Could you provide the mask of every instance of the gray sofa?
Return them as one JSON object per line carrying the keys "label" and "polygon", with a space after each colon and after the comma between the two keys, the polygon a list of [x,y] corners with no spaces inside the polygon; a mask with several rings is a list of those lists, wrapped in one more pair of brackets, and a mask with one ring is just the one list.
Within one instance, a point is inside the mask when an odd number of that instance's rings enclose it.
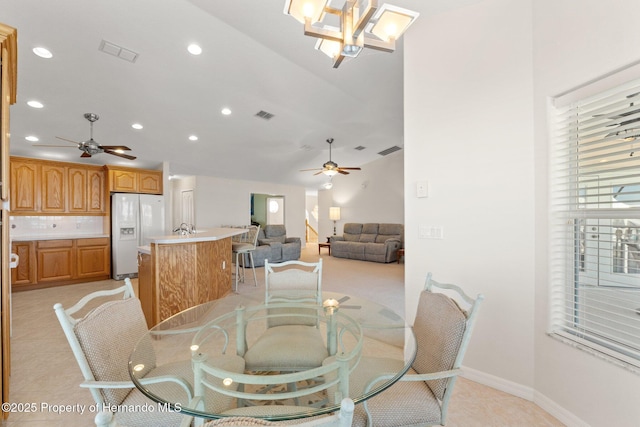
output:
{"label": "gray sofa", "polygon": [[366,223],[368,224],[354,223],[345,223],[342,236],[331,236],[331,255],[335,257],[345,258],[386,263],[397,261],[397,250],[403,247],[404,228],[402,224]]}
{"label": "gray sofa", "polygon": [[286,237],[286,229],[284,225],[265,225],[260,231],[258,238],[257,247],[253,252],[254,266],[264,266],[265,258],[272,262],[282,262],[290,260],[296,260],[300,258],[301,252],[301,239],[298,237]]}

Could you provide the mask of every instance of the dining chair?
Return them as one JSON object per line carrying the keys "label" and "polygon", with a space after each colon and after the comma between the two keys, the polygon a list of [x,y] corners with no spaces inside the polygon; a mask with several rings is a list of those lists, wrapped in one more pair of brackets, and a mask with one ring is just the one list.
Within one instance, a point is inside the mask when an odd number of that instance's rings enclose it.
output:
{"label": "dining chair", "polygon": [[320,366],[329,353],[319,327],[317,310],[322,307],[322,258],[316,264],[296,260],[279,263],[270,263],[265,259],[265,305],[280,303],[308,303],[310,308],[276,308],[269,310],[272,314],[267,320],[267,330],[246,348],[239,348],[238,354],[244,357],[247,371],[277,371],[292,372],[314,368]]}
{"label": "dining chair", "polygon": [[293,425],[303,427],[350,427],[352,424],[354,408],[354,403],[349,397],[342,400],[339,411],[327,416],[319,416],[301,420],[277,421],[268,421],[263,419],[243,416],[234,416],[215,420],[205,423],[203,427],[241,427],[264,426],[272,426]]}
{"label": "dining chair", "polygon": [[[249,231],[246,233],[238,235],[238,239],[236,241],[232,241],[232,253],[235,258],[235,292],[238,293],[238,285],[239,281],[244,283],[245,277],[246,258],[248,258],[253,272],[255,286],[257,286],[257,279],[253,256],[253,251],[255,251],[260,230],[260,226],[251,225],[247,227]],[[240,260],[242,260],[242,274],[240,274]]]}
{"label": "dining chair", "polygon": [[[141,382],[152,391],[157,388],[163,388],[163,392],[175,395],[175,403],[188,403],[193,396],[192,387],[189,381],[193,376],[190,364],[169,364],[156,368],[155,356],[150,341],[140,340],[148,331],[139,300],[135,297],[131,282],[127,277],[123,286],[112,290],[97,291],[87,295],[70,308],[65,309],[61,303],[54,304],[55,312],[84,378],[80,386],[89,389],[97,406],[105,409],[95,416],[96,426],[109,426],[118,423],[129,427],[166,426],[190,426],[192,419],[177,412],[156,410],[152,411],[117,411],[119,407],[155,405],[131,382],[127,367],[130,354],[136,346],[145,352],[146,360],[141,368],[145,376]],[[121,293],[121,298],[114,299]]]}
{"label": "dining chair", "polygon": [[[436,282],[428,273],[424,289],[420,294],[417,312],[413,327],[418,347],[416,357],[409,371],[396,383],[380,394],[367,400],[356,408],[354,416],[354,427],[373,426],[389,427],[445,425],[449,403],[457,376],[462,373],[462,363],[475,323],[479,307],[484,299],[483,294],[478,294],[474,300],[458,286]],[[388,366],[390,372],[395,372],[404,365],[404,361],[391,359],[363,357],[352,375],[351,387],[357,384],[364,385],[365,392],[372,389],[379,380],[386,378],[392,378],[393,374],[373,377],[369,372],[384,372]]]}

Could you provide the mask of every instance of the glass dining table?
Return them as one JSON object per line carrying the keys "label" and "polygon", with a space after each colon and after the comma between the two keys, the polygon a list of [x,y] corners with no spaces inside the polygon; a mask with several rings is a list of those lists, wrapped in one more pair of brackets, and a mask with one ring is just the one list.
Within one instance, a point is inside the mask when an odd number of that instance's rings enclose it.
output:
{"label": "glass dining table", "polygon": [[[140,339],[130,356],[129,373],[136,387],[150,399],[175,411],[200,418],[215,419],[234,415],[249,416],[275,421],[311,417],[339,410],[341,398],[349,397],[357,404],[383,392],[404,375],[414,361],[417,345],[412,329],[399,314],[389,308],[364,298],[333,292],[322,292],[323,305],[295,304],[264,304],[264,290],[239,294],[234,294],[187,309],[159,323]],[[277,309],[280,314],[307,311],[313,315],[329,356],[320,367],[304,372],[245,371],[242,356],[269,326],[268,318]],[[176,388],[148,381],[151,366],[157,372],[180,383],[185,392],[176,394]],[[370,358],[396,358],[395,372],[374,372],[376,364],[365,362]],[[386,379],[367,389],[357,366],[366,367],[368,377],[387,374]],[[210,370],[219,380],[205,380],[199,367],[204,363],[210,365]]]}

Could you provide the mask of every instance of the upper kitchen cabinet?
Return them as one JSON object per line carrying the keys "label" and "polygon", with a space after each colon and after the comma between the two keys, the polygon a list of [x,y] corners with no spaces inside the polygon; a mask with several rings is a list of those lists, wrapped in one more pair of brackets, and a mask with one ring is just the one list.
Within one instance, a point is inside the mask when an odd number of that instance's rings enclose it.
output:
{"label": "upper kitchen cabinet", "polygon": [[39,164],[27,161],[16,160],[12,158],[10,167],[11,171],[11,184],[10,201],[12,213],[17,214],[21,212],[26,212],[31,213],[39,211],[39,192],[40,188],[39,183],[39,173],[40,169]]}
{"label": "upper kitchen cabinet", "polygon": [[150,170],[107,165],[106,167],[108,171],[109,191],[114,192],[139,193],[148,194],[156,194],[161,195],[163,191],[163,176],[161,170]]}
{"label": "upper kitchen cabinet", "polygon": [[106,215],[106,201],[105,172],[103,168],[99,166],[60,162],[54,162],[27,158],[11,157],[11,196],[10,200],[12,215]]}
{"label": "upper kitchen cabinet", "polygon": [[68,167],[68,188],[69,192],[68,197],[69,202],[68,211],[75,213],[105,213],[105,173],[102,167]]}

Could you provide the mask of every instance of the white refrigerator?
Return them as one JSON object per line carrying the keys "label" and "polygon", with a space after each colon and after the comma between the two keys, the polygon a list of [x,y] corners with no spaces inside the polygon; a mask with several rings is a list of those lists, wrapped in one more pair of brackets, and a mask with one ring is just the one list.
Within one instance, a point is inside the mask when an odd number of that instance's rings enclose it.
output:
{"label": "white refrigerator", "polygon": [[124,193],[114,193],[111,197],[111,223],[112,277],[117,280],[121,280],[127,277],[137,277],[138,269],[137,261],[138,247],[149,244],[148,237],[167,235],[164,228],[164,196]]}

